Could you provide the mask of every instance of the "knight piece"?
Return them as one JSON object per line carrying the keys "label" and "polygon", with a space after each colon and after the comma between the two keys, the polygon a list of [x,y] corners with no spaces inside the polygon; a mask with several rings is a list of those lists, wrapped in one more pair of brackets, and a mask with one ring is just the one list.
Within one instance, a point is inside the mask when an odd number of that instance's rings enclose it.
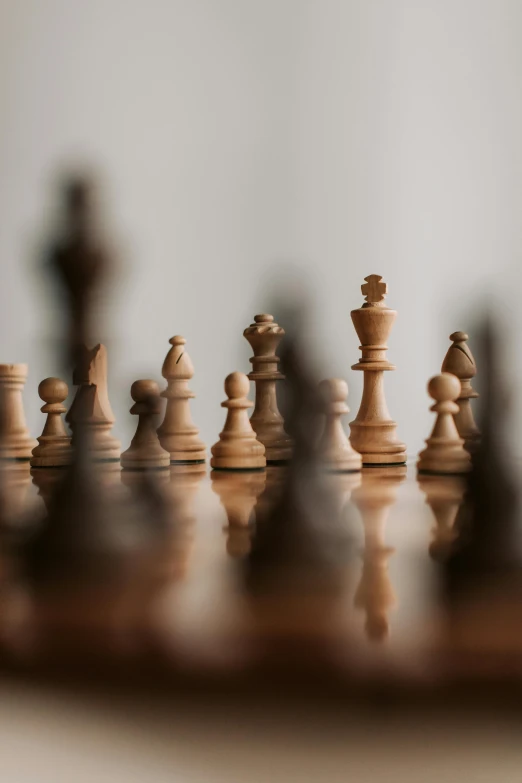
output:
{"label": "knight piece", "polygon": [[84,347],[79,351],[80,359],[73,376],[73,381],[78,387],[74,400],[66,416],[66,421],[70,424],[73,435],[71,445],[76,446],[78,424],[84,425],[89,433],[88,446],[91,457],[96,461],[120,461],[120,443],[112,437],[111,430],[115,420],[109,400],[107,385],[107,352],[104,345],[98,344],[94,349],[90,350]]}
{"label": "knight piece", "polygon": [[351,312],[352,320],[361,344],[362,358],[352,369],[364,372],[364,383],[362,400],[356,419],[350,423],[350,441],[354,449],[362,455],[363,465],[400,465],[406,463],[406,446],[396,438],[396,422],[391,419],[388,411],[384,394],[383,372],[396,369],[386,358],[387,347],[386,342],[396,317],[397,312],[384,306],[384,299],[387,292],[387,286],[379,275],[372,274],[364,279],[368,282],[360,288],[367,301],[362,307]]}
{"label": "knight piece", "polygon": [[292,441],[285,431],[283,419],[278,408],[276,392],[276,382],[285,378],[278,370],[279,358],[275,353],[278,345],[285,333],[283,328],[274,322],[273,316],[268,314],[259,314],[254,317],[254,323],[245,329],[243,334],[253,348],[254,355],[250,360],[253,368],[248,377],[255,382],[256,391],[255,398],[255,406],[250,421],[258,439],[265,447],[267,464],[286,462],[291,458]]}
{"label": "knight piece", "polygon": [[480,441],[480,432],[475,422],[471,405],[471,399],[479,397],[478,393],[471,387],[471,381],[477,372],[475,361],[467,343],[468,337],[467,333],[456,331],[449,336],[452,342],[443,361],[441,371],[450,373],[456,376],[461,384],[461,393],[456,401],[459,408],[458,412],[453,416],[460,436],[464,439],[466,449],[471,453],[475,452]]}
{"label": "knight piece", "polygon": [[186,343],[186,339],[179,335],[172,337],[169,341],[172,347],[167,354],[162,367],[162,375],[167,381],[167,388],[163,391],[161,396],[167,399],[167,405],[163,422],[158,429],[158,434],[162,448],[170,453],[170,459],[173,464],[198,463],[204,463],[207,457],[205,445],[198,436],[199,431],[192,421],[189,404],[189,400],[196,396],[188,387],[188,382],[194,377],[194,368],[191,360],[184,347]]}
{"label": "knight piece", "polygon": [[26,423],[23,405],[22,394],[29,367],[25,364],[2,364],[0,368],[0,424],[2,435],[0,447],[0,459],[22,459],[27,460],[31,458],[32,449],[38,444],[30,436]]}

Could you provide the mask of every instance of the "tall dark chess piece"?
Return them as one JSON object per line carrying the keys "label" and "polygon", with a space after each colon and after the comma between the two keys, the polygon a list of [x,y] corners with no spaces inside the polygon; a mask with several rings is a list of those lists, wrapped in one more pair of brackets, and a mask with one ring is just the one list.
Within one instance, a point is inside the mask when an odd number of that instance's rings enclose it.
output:
{"label": "tall dark chess piece", "polygon": [[49,267],[61,286],[65,306],[67,342],[65,361],[67,367],[77,367],[81,360],[79,353],[84,346],[91,344],[93,331],[94,303],[110,266],[109,254],[103,244],[99,232],[94,205],[93,186],[86,178],[72,177],[64,186],[62,195],[63,203],[63,233],[52,242],[48,252]]}
{"label": "tall dark chess piece", "polygon": [[323,404],[318,391],[318,384],[306,365],[295,340],[289,337],[285,342],[281,357],[283,372],[286,377],[286,404],[284,412],[287,432],[294,442],[293,456],[288,466],[286,477],[274,505],[263,503],[259,511],[258,522],[250,554],[246,562],[246,582],[252,593],[285,591],[294,594],[310,593],[319,594],[337,587],[342,579],[349,541],[341,522],[338,508],[319,471],[316,450],[322,424]]}
{"label": "tall dark chess piece", "polygon": [[476,343],[484,380],[484,388],[481,394],[482,404],[482,414],[479,420],[482,437],[480,443],[473,456],[473,467],[468,479],[468,485],[465,501],[458,514],[455,524],[458,537],[451,555],[445,565],[445,592],[450,604],[465,595],[493,589],[493,584],[520,572],[519,529],[519,513],[518,494],[512,481],[506,459],[506,395],[503,378],[497,358],[499,354],[499,344],[492,323],[487,321],[482,326]]}

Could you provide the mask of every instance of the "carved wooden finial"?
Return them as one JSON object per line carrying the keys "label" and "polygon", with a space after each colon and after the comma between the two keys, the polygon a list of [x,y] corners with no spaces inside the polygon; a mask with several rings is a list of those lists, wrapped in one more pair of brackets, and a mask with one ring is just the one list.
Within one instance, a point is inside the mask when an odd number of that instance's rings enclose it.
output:
{"label": "carved wooden finial", "polygon": [[361,288],[362,293],[365,297],[366,303],[377,304],[384,300],[385,296],[387,293],[387,284],[382,282],[382,276],[373,274],[365,277],[366,284],[362,285]]}

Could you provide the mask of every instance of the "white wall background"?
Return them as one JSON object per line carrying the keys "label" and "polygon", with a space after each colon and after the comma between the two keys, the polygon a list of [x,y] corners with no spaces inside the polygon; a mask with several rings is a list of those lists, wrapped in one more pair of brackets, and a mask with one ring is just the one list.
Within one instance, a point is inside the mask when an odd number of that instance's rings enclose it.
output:
{"label": "white wall background", "polygon": [[33,248],[48,207],[55,168],[76,159],[92,162],[103,172],[115,235],[122,243],[124,273],[113,292],[106,325],[109,340],[112,403],[118,419],[116,430],[126,446],[134,425],[128,413],[130,382],[139,377],[159,377],[171,335],[183,333],[196,367],[194,417],[207,444],[214,442],[223,422],[223,378],[233,369],[249,370],[249,346],[242,337],[243,328],[268,306],[267,290],[279,262],[290,261],[311,281],[316,305],[310,325],[326,374],[348,377],[353,414],[358,407],[362,379],[348,368],[358,359],[357,340],[348,312],[362,303],[360,286],[367,273],[381,273],[389,285],[388,304],[399,312],[388,355],[399,369],[387,377],[388,404],[411,454],[418,450],[430,427],[425,381],[439,369],[452,330],[469,328],[474,305],[492,296],[502,304],[515,379],[522,379],[519,305],[522,196],[522,4],[515,0],[137,0],[0,0],[0,361],[30,363],[25,411],[35,436],[43,426],[36,389],[40,379],[57,372],[55,304],[35,267]]}

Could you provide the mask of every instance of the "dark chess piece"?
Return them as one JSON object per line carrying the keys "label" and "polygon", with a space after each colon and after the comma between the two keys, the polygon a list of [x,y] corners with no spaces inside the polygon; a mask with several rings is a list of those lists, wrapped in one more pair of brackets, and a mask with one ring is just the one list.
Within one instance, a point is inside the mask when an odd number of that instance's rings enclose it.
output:
{"label": "dark chess piece", "polygon": [[451,606],[463,597],[494,589],[496,585],[521,574],[518,541],[519,502],[518,495],[509,472],[505,446],[507,405],[503,377],[498,363],[499,345],[492,323],[488,321],[483,324],[476,342],[480,365],[483,369],[484,388],[481,394],[482,408],[479,424],[482,434],[480,444],[473,455],[473,466],[467,480],[467,490],[464,503],[460,509],[455,524],[458,539],[444,567],[445,596]]}
{"label": "dark chess piece", "polygon": [[251,552],[246,561],[245,572],[247,587],[254,593],[287,591],[295,595],[308,592],[319,594],[336,590],[343,581],[346,559],[349,549],[348,533],[341,522],[337,506],[320,473],[317,452],[317,444],[323,422],[322,416],[323,406],[316,380],[306,366],[294,338],[290,336],[285,342],[281,355],[282,369],[286,377],[285,388],[286,404],[283,412],[287,431],[294,444],[293,454],[273,505],[261,503]]}
{"label": "dark chess piece", "polygon": [[110,256],[100,236],[93,195],[94,191],[93,184],[87,178],[72,177],[64,185],[62,194],[63,202],[63,220],[64,228],[60,236],[53,241],[47,252],[48,264],[53,274],[61,286],[64,296],[66,316],[66,331],[68,338],[65,358],[67,367],[76,367],[79,362],[79,353],[85,345],[91,344],[94,313],[94,304],[101,285],[110,267]]}

